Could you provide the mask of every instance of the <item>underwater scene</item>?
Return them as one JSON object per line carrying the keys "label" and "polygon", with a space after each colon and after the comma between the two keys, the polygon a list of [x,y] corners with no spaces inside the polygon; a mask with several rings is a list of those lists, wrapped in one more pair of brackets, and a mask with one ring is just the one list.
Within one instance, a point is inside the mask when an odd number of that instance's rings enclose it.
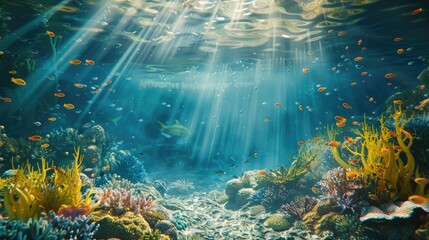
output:
{"label": "underwater scene", "polygon": [[429,2],[421,0],[63,0],[0,0],[0,239],[101,239],[144,240],[253,239],[257,240],[348,239],[429,239]]}

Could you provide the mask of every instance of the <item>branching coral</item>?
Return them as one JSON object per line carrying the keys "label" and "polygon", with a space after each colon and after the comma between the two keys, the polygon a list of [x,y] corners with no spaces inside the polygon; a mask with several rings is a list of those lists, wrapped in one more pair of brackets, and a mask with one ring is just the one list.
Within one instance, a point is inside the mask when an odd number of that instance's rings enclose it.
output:
{"label": "branching coral", "polygon": [[297,218],[300,220],[303,220],[304,216],[314,208],[317,203],[316,199],[312,197],[307,196],[302,200],[296,200],[290,203],[283,205],[282,204],[282,209],[288,214]]}
{"label": "branching coral", "polygon": [[[86,215],[96,207],[91,198],[92,193],[91,189],[84,198],[81,192],[82,184],[80,177],[82,158],[78,148],[74,155],[74,160],[72,166],[66,169],[57,168],[54,166],[49,166],[42,157],[41,164],[36,171],[29,163],[24,167],[16,167],[14,176],[4,179],[0,182],[2,186],[6,211],[11,219],[22,219],[24,222],[33,217],[39,218],[42,211],[47,213],[53,211],[66,216],[71,216]],[[49,171],[53,171],[53,174],[48,174]]]}
{"label": "branching coral", "polygon": [[[345,145],[346,149],[359,160],[360,166],[350,163],[342,158],[338,146],[332,146],[331,148],[333,155],[336,160],[343,168],[357,171],[359,175],[366,176],[376,183],[370,190],[370,194],[373,194],[380,201],[388,201],[398,199],[404,200],[414,192],[410,179],[419,175],[414,158],[410,150],[413,143],[413,136],[405,130],[405,126],[412,118],[407,118],[402,111],[400,104],[394,108],[395,112],[389,118],[379,117],[380,126],[380,130],[363,122],[361,130],[356,131],[357,136],[363,139],[360,143]],[[330,129],[328,133],[330,141],[335,141],[336,133]],[[390,130],[385,122],[392,119],[394,128]],[[380,198],[384,195],[385,199]]]}

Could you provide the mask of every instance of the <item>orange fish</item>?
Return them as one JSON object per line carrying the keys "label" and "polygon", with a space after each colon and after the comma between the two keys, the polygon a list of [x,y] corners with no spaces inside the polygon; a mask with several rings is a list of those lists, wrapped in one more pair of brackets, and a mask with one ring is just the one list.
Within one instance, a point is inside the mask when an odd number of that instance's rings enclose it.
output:
{"label": "orange fish", "polygon": [[362,45],[363,42],[362,39],[359,39],[357,43],[359,44],[357,45]]}
{"label": "orange fish", "polygon": [[352,86],[356,86],[357,84],[357,82],[351,82],[350,86],[351,85]]}
{"label": "orange fish", "polygon": [[344,136],[344,140],[350,143],[354,143],[355,142],[353,138],[346,136]]}
{"label": "orange fish", "polygon": [[352,124],[353,125],[355,126],[359,124],[357,121],[353,121]]}
{"label": "orange fish", "polygon": [[310,69],[306,67],[301,70],[303,71],[301,72],[306,73],[310,72]]}
{"label": "orange fish", "polygon": [[345,31],[340,31],[340,33],[339,31],[337,35],[339,36],[343,36],[347,34],[347,32]]}
{"label": "orange fish", "polygon": [[69,103],[65,103],[63,106],[68,109],[74,109],[75,107],[73,104]]}
{"label": "orange fish", "polygon": [[318,92],[322,92],[326,90],[326,87],[319,87],[318,90]]}
{"label": "orange fish", "polygon": [[44,148],[48,148],[49,146],[49,144],[48,143],[45,143],[41,144],[41,147]]}
{"label": "orange fish", "polygon": [[265,118],[264,121],[265,123],[269,123],[271,120],[269,118]]}
{"label": "orange fish", "polygon": [[403,103],[403,101],[401,100],[395,100],[392,102],[396,105],[404,104]]}
{"label": "orange fish", "polygon": [[56,121],[57,120],[56,117],[49,117],[48,120],[51,121]]}
{"label": "orange fish", "polygon": [[95,178],[97,175],[94,173],[92,173],[91,176],[93,178]]}
{"label": "orange fish", "polygon": [[73,85],[78,88],[82,88],[85,86],[83,84],[77,83]]}
{"label": "orange fish", "polygon": [[353,107],[351,105],[347,103],[343,103],[342,106],[347,109],[351,109]]}
{"label": "orange fish", "polygon": [[414,180],[417,184],[421,185],[425,185],[429,184],[429,180],[428,178],[424,178],[421,177],[417,178]]}
{"label": "orange fish", "polygon": [[25,79],[24,81],[22,78],[13,78],[12,76],[11,81],[12,82],[18,85],[22,86],[26,85]]}
{"label": "orange fish", "polygon": [[311,187],[312,192],[314,193],[318,193],[318,191],[317,187],[313,186],[314,187]]}
{"label": "orange fish", "polygon": [[385,78],[389,78],[388,79],[396,77],[396,74],[392,73],[387,73],[386,75],[385,73]]}
{"label": "orange fish", "polygon": [[402,132],[406,137],[411,138],[412,138],[412,136],[408,131],[404,130],[402,130]]}
{"label": "orange fish", "polygon": [[420,91],[421,90],[424,90],[425,89],[425,85],[423,84],[419,86]]}
{"label": "orange fish", "polygon": [[298,141],[299,146],[300,145],[304,145],[306,143],[303,141]]}
{"label": "orange fish", "polygon": [[95,63],[93,60],[87,59],[84,61],[89,65],[94,65]]}
{"label": "orange fish", "polygon": [[368,102],[373,102],[374,100],[373,96],[372,98],[371,96],[368,100],[370,101]]}
{"label": "orange fish", "polygon": [[423,196],[417,195],[412,195],[408,197],[408,200],[412,202],[417,205],[422,205],[428,202],[429,200],[429,199]]}
{"label": "orange fish", "polygon": [[358,173],[353,171],[349,171],[351,172],[347,172],[346,175],[348,179],[353,179],[357,177],[358,175]]}
{"label": "orange fish", "polygon": [[380,151],[384,156],[384,154],[388,154],[389,152],[389,150],[388,149],[383,147],[383,149],[382,147]]}
{"label": "orange fish", "polygon": [[377,195],[373,194],[369,194],[368,196],[371,200],[376,201],[380,200],[379,199]]}
{"label": "orange fish", "polygon": [[301,105],[298,106],[298,107],[301,112],[303,110],[303,106]]}
{"label": "orange fish", "polygon": [[393,39],[393,41],[398,42],[402,41],[404,39],[400,37],[397,37]]}
{"label": "orange fish", "polygon": [[58,97],[62,97],[60,98],[65,97],[65,94],[61,92],[56,92],[58,93],[54,93],[54,96]]}
{"label": "orange fish", "polygon": [[329,29],[328,31],[327,29],[327,33],[332,33],[333,31],[333,29]]}
{"label": "orange fish", "polygon": [[71,60],[68,62],[72,65],[77,65],[81,64],[81,60]]}
{"label": "orange fish", "polygon": [[102,169],[105,171],[109,171],[110,170],[110,166],[108,165],[104,166]]}
{"label": "orange fish", "polygon": [[361,71],[361,76],[367,76],[368,74],[368,72],[364,71],[362,73]]}
{"label": "orange fish", "polygon": [[332,142],[328,142],[328,145],[332,147],[336,147],[340,145],[341,143],[337,141],[330,141]]}
{"label": "orange fish", "polygon": [[355,61],[357,62],[363,60],[363,57],[359,56],[357,57],[355,57],[354,60]]}
{"label": "orange fish", "polygon": [[312,140],[314,141],[318,141],[320,139],[317,137],[313,137]]}
{"label": "orange fish", "polygon": [[339,127],[344,127],[346,125],[345,122],[336,122],[336,126]]}
{"label": "orange fish", "polygon": [[369,49],[366,47],[362,47],[361,50],[363,51],[367,51]]}
{"label": "orange fish", "polygon": [[414,15],[421,14],[419,13],[423,12],[423,8],[420,8],[413,10],[411,14]]}
{"label": "orange fish", "polygon": [[399,135],[395,132],[391,131],[389,131],[389,134],[394,137],[397,137]]}
{"label": "orange fish", "polygon": [[9,71],[9,74],[15,75],[17,72],[16,70],[13,70]]}
{"label": "orange fish", "polygon": [[38,141],[42,139],[42,136],[38,135],[34,135],[27,138],[29,139],[27,140]]}
{"label": "orange fish", "polygon": [[6,97],[0,97],[1,100],[7,103],[11,102],[12,100],[10,98]]}
{"label": "orange fish", "polygon": [[397,51],[397,54],[402,54],[406,51],[402,48],[399,48]]}
{"label": "orange fish", "polygon": [[332,67],[332,69],[331,67],[332,71],[336,71],[337,69],[337,67]]}
{"label": "orange fish", "polygon": [[258,172],[259,176],[260,174],[261,176],[266,174],[266,170],[262,169],[263,170],[259,170]]}
{"label": "orange fish", "polygon": [[55,33],[51,31],[47,31],[47,35],[50,37],[55,37]]}
{"label": "orange fish", "polygon": [[92,158],[91,162],[92,160],[92,163],[96,163],[97,162],[97,158],[93,157],[95,158]]}
{"label": "orange fish", "polygon": [[347,120],[347,119],[341,116],[336,116],[334,117],[336,121],[342,122],[346,122]]}
{"label": "orange fish", "polygon": [[99,93],[103,90],[101,89],[96,89],[92,92],[97,93]]}
{"label": "orange fish", "polygon": [[393,148],[396,150],[402,150],[403,148],[402,147],[398,145],[394,145]]}
{"label": "orange fish", "polygon": [[282,103],[278,102],[277,102],[273,105],[277,107],[283,106],[282,105]]}
{"label": "orange fish", "polygon": [[351,159],[350,162],[351,164],[356,165],[359,163],[359,159],[353,158],[355,159]]}

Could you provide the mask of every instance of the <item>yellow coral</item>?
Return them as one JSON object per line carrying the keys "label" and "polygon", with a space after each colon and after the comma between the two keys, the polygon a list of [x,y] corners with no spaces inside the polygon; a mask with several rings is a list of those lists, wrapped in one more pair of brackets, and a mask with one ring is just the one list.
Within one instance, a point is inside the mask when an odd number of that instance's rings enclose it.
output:
{"label": "yellow coral", "polygon": [[[13,177],[2,179],[0,177],[0,186],[3,191],[4,203],[8,216],[12,219],[21,219],[26,222],[29,218],[35,217],[38,218],[43,210],[46,212],[52,211],[57,212],[63,206],[67,207],[87,206],[90,211],[94,209],[97,205],[92,203],[91,194],[92,196],[92,189],[86,195],[84,199],[81,192],[82,184],[80,177],[81,167],[83,156],[81,156],[78,148],[75,152],[73,165],[65,170],[58,168],[54,166],[49,166],[44,158],[41,159],[41,165],[36,170],[29,163],[24,167],[19,167],[14,169],[15,173]],[[48,171],[52,171],[55,173],[48,175]]]}
{"label": "yellow coral", "polygon": [[[411,153],[410,149],[413,143],[413,136],[403,128],[413,117],[407,118],[402,111],[399,105],[388,119],[381,117],[379,119],[380,125],[380,129],[368,125],[365,120],[362,125],[362,129],[356,131],[358,137],[362,138],[362,142],[352,145],[345,145],[345,148],[352,154],[360,160],[362,166],[358,167],[343,160],[338,147],[330,147],[335,159],[343,168],[356,170],[363,175],[376,182],[377,185],[373,194],[379,195],[388,193],[386,200],[393,200],[397,198],[404,200],[414,192],[410,179],[413,177],[418,177],[418,172],[413,155]],[[334,141],[336,133],[332,129],[328,129],[328,135],[331,141]],[[387,128],[386,123],[389,119],[393,120],[394,131]]]}

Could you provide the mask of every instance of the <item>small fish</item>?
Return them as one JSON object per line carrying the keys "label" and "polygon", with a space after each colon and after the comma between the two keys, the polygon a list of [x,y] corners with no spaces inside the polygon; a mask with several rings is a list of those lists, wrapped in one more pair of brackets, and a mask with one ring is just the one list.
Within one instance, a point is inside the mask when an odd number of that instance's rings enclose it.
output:
{"label": "small fish", "polygon": [[354,60],[355,61],[357,62],[363,60],[363,57],[359,56],[357,57],[355,57]]}
{"label": "small fish", "polygon": [[344,122],[336,122],[336,126],[339,127],[343,127],[347,124]]}
{"label": "small fish", "polygon": [[110,167],[111,166],[107,165],[103,167],[102,170],[107,171],[111,170],[110,169]]}
{"label": "small fish", "polygon": [[318,92],[322,92],[326,90],[326,87],[319,87],[318,90]]}
{"label": "small fish", "polygon": [[10,103],[12,100],[10,98],[6,97],[0,97],[0,100],[5,101],[3,102]]}
{"label": "small fish", "polygon": [[352,124],[352,125],[357,126],[359,123],[357,121],[353,121]]}
{"label": "small fish", "polygon": [[373,102],[374,100],[373,96],[372,98],[371,96],[368,100],[370,101],[368,102]]}
{"label": "small fish", "polygon": [[311,190],[313,193],[318,193],[318,191],[317,187],[313,186],[312,185]]}
{"label": "small fish", "polygon": [[397,54],[402,54],[406,51],[402,48],[399,48],[397,51]]}
{"label": "small fish", "polygon": [[9,74],[15,75],[17,72],[16,70],[13,70],[9,71]]}
{"label": "small fish", "polygon": [[81,64],[81,60],[71,60],[68,62],[72,65],[77,65]]}
{"label": "small fish", "polygon": [[259,169],[258,173],[261,177],[262,176],[266,174],[266,170],[264,169],[260,170]]}
{"label": "small fish", "polygon": [[63,97],[65,97],[65,94],[61,92],[58,92],[54,93],[54,96],[62,98]]}
{"label": "small fish", "polygon": [[99,93],[103,90],[101,89],[96,89],[92,92],[97,93]]}
{"label": "small fish", "polygon": [[403,38],[399,37],[397,37],[392,40],[395,42],[399,42],[403,40]]}
{"label": "small fish", "polygon": [[428,202],[429,200],[429,198],[423,197],[425,196],[416,195],[412,195],[408,197],[408,200],[412,202],[417,205],[422,205]]}
{"label": "small fish", "polygon": [[301,105],[298,106],[298,107],[301,112],[303,110],[303,106]]}
{"label": "small fish", "polygon": [[218,170],[214,172],[215,174],[221,176],[222,175],[226,175],[226,171],[220,170]]}
{"label": "small fish", "polygon": [[361,71],[361,76],[367,76],[368,74],[368,72],[364,71],[362,73]]}
{"label": "small fish", "polygon": [[73,85],[78,88],[83,88],[84,86],[84,84],[76,83]]}
{"label": "small fish", "polygon": [[408,131],[404,130],[402,130],[402,133],[407,137],[411,139],[412,137],[412,136]]}
{"label": "small fish", "polygon": [[84,61],[89,65],[94,65],[95,63],[93,60],[87,59]]}
{"label": "small fish", "polygon": [[356,86],[357,84],[357,82],[351,82],[350,86],[351,85],[352,86]]}
{"label": "small fish", "polygon": [[347,32],[345,31],[340,31],[340,33],[339,31],[337,35],[339,36],[343,36],[347,34]]}
{"label": "small fish", "polygon": [[341,116],[336,116],[334,117],[336,121],[342,122],[346,122],[347,120],[345,117]]}
{"label": "small fish", "polygon": [[45,143],[41,144],[41,147],[44,148],[48,148],[49,146],[49,144],[48,143]]}
{"label": "small fish", "polygon": [[36,141],[42,140],[42,136],[38,135],[34,135],[27,138],[29,139],[27,140]]}
{"label": "small fish", "polygon": [[346,173],[346,177],[349,179],[353,179],[357,177],[358,175],[358,173],[353,171],[348,172]]}
{"label": "small fish", "polygon": [[421,14],[419,13],[423,12],[423,8],[418,8],[414,10],[413,10],[411,14],[414,15]]}
{"label": "small fish", "polygon": [[306,67],[301,70],[303,71],[301,72],[306,73],[310,72],[310,69]]}
{"label": "small fish", "polygon": [[389,153],[389,150],[388,149],[383,147],[384,148],[381,148],[380,152],[384,155]]}
{"label": "small fish", "polygon": [[298,145],[303,145],[307,142],[302,141],[298,141]]}
{"label": "small fish", "polygon": [[357,165],[359,163],[359,159],[353,158],[355,159],[351,159],[350,162],[352,165]]}
{"label": "small fish", "polygon": [[12,82],[18,85],[22,86],[26,85],[26,81],[24,79],[20,78],[13,78],[12,76],[11,81]]}
{"label": "small fish", "polygon": [[267,123],[271,122],[271,120],[267,118],[266,119],[265,117],[264,122]]}
{"label": "small fish", "polygon": [[95,170],[92,168],[87,168],[82,171],[86,172],[89,172]]}
{"label": "small fish", "polygon": [[376,201],[380,200],[379,199],[377,195],[373,194],[368,194],[368,196],[371,200]]}
{"label": "small fish", "polygon": [[425,185],[429,184],[429,180],[428,178],[424,178],[420,177],[419,178],[415,178],[414,180],[417,184],[421,185]]}
{"label": "small fish", "polygon": [[328,142],[328,146],[335,147],[339,146],[341,143],[337,141],[330,141],[332,142]]}
{"label": "small fish", "polygon": [[342,104],[343,107],[347,109],[351,109],[353,107],[351,105],[345,102],[345,103]]}
{"label": "small fish", "polygon": [[283,105],[281,104],[283,103],[277,102],[273,105],[276,107],[279,107]]}
{"label": "small fish", "polygon": [[32,123],[36,126],[41,126],[42,124],[43,123],[36,121],[38,122],[34,122]]}
{"label": "small fish", "polygon": [[55,33],[51,31],[48,31],[46,32],[48,36],[52,38],[53,37],[55,37]]}
{"label": "small fish", "polygon": [[359,44],[357,45],[362,45],[363,42],[362,39],[359,39],[357,43]]}
{"label": "small fish", "polygon": [[348,142],[353,144],[355,142],[353,138],[346,136],[344,136],[344,140]]}
{"label": "small fish", "polygon": [[58,119],[55,117],[49,117],[48,120],[51,121],[56,121]]}
{"label": "small fish", "polygon": [[387,73],[386,75],[385,73],[385,78],[389,79],[392,78],[396,77],[396,74],[392,73]]}
{"label": "small fish", "polygon": [[96,163],[97,161],[97,157],[96,159],[95,157],[91,159],[92,163]]}
{"label": "small fish", "polygon": [[395,132],[391,131],[389,131],[389,134],[394,137],[397,137],[399,135]]}
{"label": "small fish", "polygon": [[67,109],[74,109],[75,107],[73,104],[69,103],[65,103],[63,106]]}

